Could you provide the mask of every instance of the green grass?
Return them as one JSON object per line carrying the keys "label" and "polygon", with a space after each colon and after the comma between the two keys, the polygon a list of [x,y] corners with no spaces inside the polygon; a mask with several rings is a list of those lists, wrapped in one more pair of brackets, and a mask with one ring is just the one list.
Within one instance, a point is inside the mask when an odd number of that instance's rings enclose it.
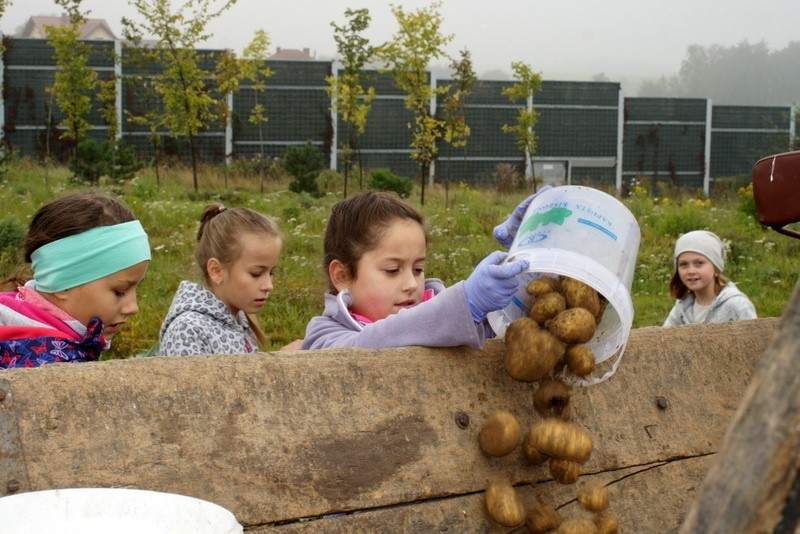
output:
{"label": "green grass", "polygon": [[[244,206],[278,217],[284,234],[284,247],[273,296],[258,317],[271,339],[270,350],[303,336],[307,321],[322,311],[322,295],[327,286],[320,266],[322,237],[330,208],[341,196],[331,192],[318,199],[289,192],[286,177],[268,182],[262,196],[256,177],[221,173],[216,167],[203,168],[199,192],[192,191],[190,175],[183,169],[162,169],[161,185],[157,185],[153,171],[144,171],[130,184],[102,187],[123,196],[149,233],[154,258],[139,292],[140,311],[117,336],[108,357],[125,357],[146,351],[157,341],[160,324],[181,279],[201,280],[192,256],[198,219],[206,203],[219,201],[229,207]],[[753,300],[760,317],[781,316],[800,272],[800,242],[761,227],[747,210],[741,210],[742,198],[729,195],[700,202],[685,192],[673,194],[668,201],[655,199],[646,191],[639,189],[624,201],[640,223],[642,236],[632,290],[635,311],[634,328],[662,324],[673,304],[666,288],[673,272],[672,253],[675,238],[684,231],[704,228],[714,231],[730,243],[731,251],[725,273]],[[431,240],[427,275],[443,279],[448,285],[465,278],[483,257],[499,247],[490,235],[494,226],[509,214],[526,193],[506,194],[451,185],[448,191],[438,187],[426,190],[426,205],[421,208],[428,221]],[[26,160],[13,162],[0,183],[0,219],[10,217],[27,226],[30,217],[41,205],[74,186],[69,183],[69,172],[62,167],[46,169]],[[19,262],[14,252],[0,249],[0,279],[16,271]],[[419,193],[415,189],[408,201],[418,205]],[[358,181],[348,186],[351,193]]]}

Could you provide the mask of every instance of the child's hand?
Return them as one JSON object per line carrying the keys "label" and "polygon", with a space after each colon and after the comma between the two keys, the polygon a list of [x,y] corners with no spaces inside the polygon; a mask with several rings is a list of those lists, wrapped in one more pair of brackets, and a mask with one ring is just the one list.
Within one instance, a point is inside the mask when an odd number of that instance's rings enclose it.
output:
{"label": "child's hand", "polygon": [[523,219],[524,215],[533,199],[541,193],[551,188],[551,186],[547,185],[542,187],[535,193],[524,200],[517,206],[513,212],[505,221],[494,228],[493,235],[498,242],[506,248],[510,248]]}
{"label": "child's hand", "polygon": [[530,263],[526,260],[520,260],[509,263],[502,263],[508,254],[504,252],[495,251],[480,262],[473,272],[464,283],[465,295],[475,322],[481,322],[489,312],[501,309],[509,304],[518,287],[517,275],[526,270]]}

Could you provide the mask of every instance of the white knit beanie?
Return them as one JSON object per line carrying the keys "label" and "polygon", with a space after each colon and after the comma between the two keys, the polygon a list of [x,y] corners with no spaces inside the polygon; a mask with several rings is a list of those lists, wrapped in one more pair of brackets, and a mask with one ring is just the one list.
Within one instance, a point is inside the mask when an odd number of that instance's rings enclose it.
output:
{"label": "white knit beanie", "polygon": [[701,230],[689,232],[683,235],[676,241],[674,255],[674,263],[677,270],[677,260],[680,254],[687,252],[693,252],[701,254],[708,258],[717,268],[721,272],[723,271],[727,254],[722,240],[715,234],[711,232]]}

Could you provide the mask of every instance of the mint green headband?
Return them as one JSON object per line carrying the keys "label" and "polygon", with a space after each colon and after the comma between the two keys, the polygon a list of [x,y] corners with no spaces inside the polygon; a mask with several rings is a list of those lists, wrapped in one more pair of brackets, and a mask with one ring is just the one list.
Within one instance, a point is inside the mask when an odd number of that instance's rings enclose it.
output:
{"label": "mint green headband", "polygon": [[147,236],[139,221],[134,221],[108,226],[101,226],[51,242],[35,250],[31,256],[36,290],[45,293],[52,293],[72,288],[99,279],[147,260],[152,259]]}

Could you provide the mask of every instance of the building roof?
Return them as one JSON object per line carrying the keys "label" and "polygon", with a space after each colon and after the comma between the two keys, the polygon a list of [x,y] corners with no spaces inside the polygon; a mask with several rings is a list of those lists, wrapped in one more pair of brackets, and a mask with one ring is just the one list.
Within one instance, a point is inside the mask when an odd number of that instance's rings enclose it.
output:
{"label": "building roof", "polygon": [[[67,26],[69,23],[69,17],[65,14],[58,16],[31,16],[29,20],[24,27],[19,37],[26,38],[47,38],[46,26]],[[79,38],[89,40],[116,40],[116,37],[107,22],[103,19],[87,19],[85,23],[81,25]]]}
{"label": "building roof", "polygon": [[269,59],[280,60],[314,60],[316,56],[311,54],[309,48],[303,48],[302,50],[294,49],[282,49],[281,47],[277,47],[276,54],[271,55]]}

